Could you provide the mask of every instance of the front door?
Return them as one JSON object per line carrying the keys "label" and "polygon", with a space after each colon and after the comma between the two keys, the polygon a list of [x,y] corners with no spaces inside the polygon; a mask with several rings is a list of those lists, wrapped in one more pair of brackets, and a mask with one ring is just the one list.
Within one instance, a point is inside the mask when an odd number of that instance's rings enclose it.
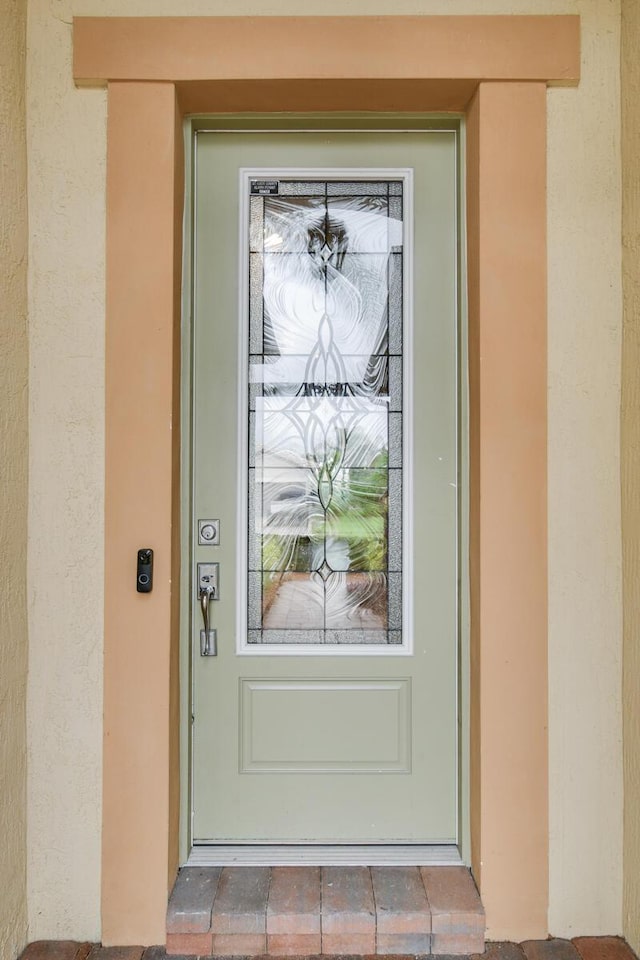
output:
{"label": "front door", "polygon": [[[458,541],[456,144],[453,131],[339,132],[199,132],[194,146],[192,494],[192,843],[451,843],[457,840]],[[217,634],[203,634],[203,608]]]}

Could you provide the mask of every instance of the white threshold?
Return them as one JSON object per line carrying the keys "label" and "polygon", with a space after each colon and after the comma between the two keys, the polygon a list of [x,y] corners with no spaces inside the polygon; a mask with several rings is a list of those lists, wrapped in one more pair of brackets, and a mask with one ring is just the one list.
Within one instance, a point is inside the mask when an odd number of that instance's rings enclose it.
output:
{"label": "white threshold", "polygon": [[192,847],[186,866],[271,865],[293,866],[303,864],[322,866],[341,865],[352,866],[459,865],[463,863],[458,846],[454,844],[337,844],[200,844]]}

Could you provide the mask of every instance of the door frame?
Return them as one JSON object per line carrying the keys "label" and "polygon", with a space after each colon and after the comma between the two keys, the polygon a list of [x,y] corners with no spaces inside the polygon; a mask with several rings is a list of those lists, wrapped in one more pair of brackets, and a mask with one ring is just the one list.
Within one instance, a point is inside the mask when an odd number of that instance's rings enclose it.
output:
{"label": "door frame", "polygon": [[[580,22],[577,16],[330,17],[78,18],[74,19],[74,78],[77,83],[108,87],[107,151],[105,597],[102,884],[102,943],[157,943],[163,939],[166,902],[178,862],[179,806],[179,428],[179,330],[183,196],[182,115],[201,112],[381,110],[465,112],[467,123],[467,200],[470,408],[470,798],[472,864],[485,906],[489,939],[524,939],[546,936],[548,885],[546,436],[546,84],[575,84],[580,74]],[[138,546],[156,546],[155,593],[139,595],[131,586],[130,562]]]}
{"label": "door frame", "polygon": [[[191,561],[194,534],[192,504],[193,434],[193,329],[195,324],[193,259],[196,198],[195,181],[197,139],[200,134],[306,132],[390,133],[404,130],[451,133],[455,141],[456,191],[456,396],[458,491],[456,542],[458,581],[456,623],[457,725],[456,844],[418,845],[422,863],[471,863],[469,800],[469,593],[468,570],[463,558],[468,555],[469,538],[467,312],[465,246],[465,116],[374,113],[333,114],[257,114],[219,115],[186,118],[183,123],[185,154],[185,198],[182,295],[181,352],[181,511],[180,682],[181,721],[180,734],[180,780],[181,784],[179,862],[184,865],[194,853],[193,862],[203,863],[205,850],[192,847],[193,795],[192,721],[194,648],[192,629],[194,592]],[[392,846],[398,846],[399,863],[411,859],[410,844],[400,842],[380,849],[381,862],[394,863]],[[311,849],[300,844],[302,862],[318,862]],[[244,266],[240,264],[238,283],[241,297]],[[264,651],[241,650],[243,654],[261,655]],[[407,309],[413,310],[413,297],[410,291]],[[403,656],[413,653],[411,645],[401,652]],[[362,862],[362,844],[359,844],[358,861]],[[247,853],[253,863],[255,859],[248,844]],[[328,655],[325,650],[313,655]],[[269,651],[272,656],[283,651]]]}

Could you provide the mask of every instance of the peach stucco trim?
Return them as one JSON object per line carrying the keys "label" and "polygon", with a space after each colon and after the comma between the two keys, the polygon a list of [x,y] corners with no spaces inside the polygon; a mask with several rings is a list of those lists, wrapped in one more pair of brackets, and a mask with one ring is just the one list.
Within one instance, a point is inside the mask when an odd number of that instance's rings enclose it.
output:
{"label": "peach stucco trim", "polygon": [[[104,943],[163,943],[163,920],[168,888],[177,864],[177,789],[179,781],[177,686],[179,532],[178,431],[172,428],[179,420],[176,362],[179,357],[179,323],[181,220],[182,195],[178,193],[181,173],[182,131],[176,120],[175,90],[171,84],[133,84],[109,86],[107,173],[108,214],[107,219],[105,581],[104,746],[102,865],[102,939]],[[136,550],[145,546],[154,547],[154,592],[137,595],[134,581]]]}
{"label": "peach stucco trim", "polygon": [[74,77],[77,82],[101,80],[147,80],[258,79],[332,78],[439,79],[577,81],[579,74],[579,17],[569,16],[403,16],[324,17],[108,18],[74,18]]}
{"label": "peach stucco trim", "polygon": [[[536,82],[480,84],[469,110],[468,140],[471,458],[471,807],[473,864],[486,908],[489,937],[522,939],[546,935],[548,840],[547,816],[546,517],[546,313],[545,80],[577,79],[579,56],[578,17],[339,18],[341,31],[351,37],[337,62],[323,60],[326,97],[313,79],[316,34],[294,18],[277,18],[279,42],[299,66],[298,92],[254,73],[264,38],[243,19],[131,19],[131,37],[114,48],[114,32],[126,30],[127,20],[75,20],[76,80],[113,81],[114,62],[125,55],[136,82],[109,82],[107,206],[106,507],[104,793],[102,917],[104,944],[162,943],[167,892],[177,861],[177,567],[179,551],[176,516],[179,494],[176,460],[178,388],[181,137],[177,116],[192,96],[201,110],[277,109],[278,91],[297,98],[297,110],[335,110],[336,83],[361,76],[362,25],[394,39],[370,84],[371,101],[360,84],[358,109],[380,109],[379,97],[396,97],[385,109],[420,109],[407,91],[384,92],[383,71],[402,82],[410,56],[416,82],[433,84],[445,68],[453,83],[485,77],[511,57],[515,75],[504,79]],[[130,579],[137,546],[156,549],[156,580],[152,595],[136,595]],[[452,109],[446,85],[434,84],[429,109]],[[432,38],[438,34],[441,53],[419,54],[414,31]],[[215,36],[220,56],[202,59],[199,35]],[[164,83],[153,73],[166,58]],[[235,107],[214,93],[236,96]],[[561,51],[552,71],[549,51]],[[285,96],[279,109],[293,109]]]}
{"label": "peach stucco trim", "polygon": [[501,84],[481,84],[468,112],[467,134],[469,390],[470,404],[471,829],[474,871],[482,893],[491,940],[515,935],[521,940],[546,934],[548,865],[547,642],[547,504],[546,201],[546,89],[544,83]]}
{"label": "peach stucco trim", "polygon": [[478,86],[475,80],[383,79],[333,79],[323,80],[299,78],[280,80],[268,80],[257,83],[253,80],[216,80],[182,81],[176,85],[181,109],[187,115],[211,112],[214,104],[216,113],[251,113],[376,111],[385,112],[463,112]]}

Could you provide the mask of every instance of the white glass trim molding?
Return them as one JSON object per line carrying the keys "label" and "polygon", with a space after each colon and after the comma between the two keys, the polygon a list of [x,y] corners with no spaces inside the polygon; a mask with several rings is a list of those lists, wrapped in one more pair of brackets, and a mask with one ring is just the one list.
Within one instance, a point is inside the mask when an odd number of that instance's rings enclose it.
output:
{"label": "white glass trim molding", "polygon": [[[409,168],[242,168],[239,177],[239,305],[238,382],[239,388],[238,419],[238,467],[239,487],[237,518],[238,544],[237,577],[236,652],[244,656],[405,656],[413,653],[413,550],[411,517],[413,511],[412,482],[413,394],[412,372],[413,360],[413,170]],[[251,452],[249,435],[250,277],[250,205],[252,181],[262,181],[268,191],[269,184],[295,180],[311,182],[401,181],[403,197],[402,239],[403,255],[402,302],[402,557],[401,643],[356,643],[268,642],[252,643],[248,642],[249,576],[249,465]]]}

